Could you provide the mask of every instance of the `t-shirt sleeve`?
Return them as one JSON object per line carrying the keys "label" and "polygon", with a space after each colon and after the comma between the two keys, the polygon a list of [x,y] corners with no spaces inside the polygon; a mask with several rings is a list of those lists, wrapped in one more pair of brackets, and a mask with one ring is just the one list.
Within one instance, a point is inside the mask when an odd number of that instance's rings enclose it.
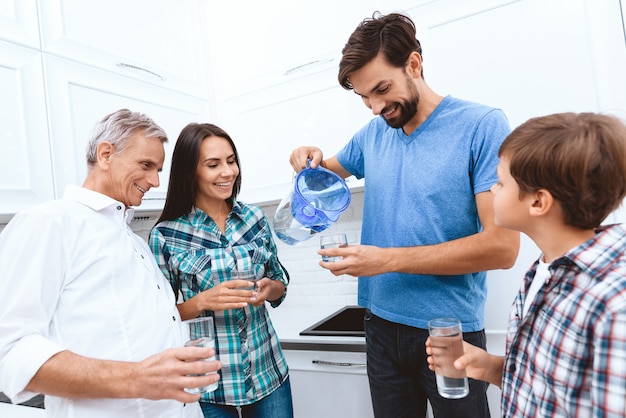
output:
{"label": "t-shirt sleeve", "polygon": [[363,142],[370,134],[371,124],[368,124],[358,131],[344,147],[336,155],[338,161],[347,171],[358,179],[362,179],[365,175],[365,170],[363,154]]}
{"label": "t-shirt sleeve", "polygon": [[496,169],[499,161],[498,154],[499,149],[502,143],[511,130],[507,118],[501,110],[497,109],[493,109],[484,116],[478,124],[474,136],[472,143],[472,161],[473,165],[472,178],[474,194],[488,191],[497,181]]}

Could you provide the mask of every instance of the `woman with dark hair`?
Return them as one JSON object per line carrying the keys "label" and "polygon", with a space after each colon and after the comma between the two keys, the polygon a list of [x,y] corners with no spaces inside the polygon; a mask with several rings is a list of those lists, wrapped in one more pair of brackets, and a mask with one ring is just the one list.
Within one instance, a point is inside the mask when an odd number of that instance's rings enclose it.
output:
{"label": "woman with dark hair", "polygon": [[[164,275],[168,278],[175,293],[182,293],[182,303],[177,304],[182,320],[203,316],[213,316],[216,330],[216,351],[222,366],[218,389],[201,395],[200,404],[206,417],[238,417],[241,410],[241,417],[293,417],[293,411],[288,368],[264,302],[276,308],[285,299],[289,276],[280,263],[267,219],[261,209],[236,200],[241,184],[241,173],[238,154],[234,143],[228,134],[215,125],[191,123],[181,131],[173,152],[169,187],[163,212],[150,234],[150,246]],[[243,271],[250,272],[242,280],[236,274]]]}

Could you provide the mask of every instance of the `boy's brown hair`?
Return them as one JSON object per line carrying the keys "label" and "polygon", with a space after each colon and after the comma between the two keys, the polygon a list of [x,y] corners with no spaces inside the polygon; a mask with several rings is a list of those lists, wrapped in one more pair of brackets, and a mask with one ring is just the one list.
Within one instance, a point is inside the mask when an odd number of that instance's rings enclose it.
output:
{"label": "boy's brown hair", "polygon": [[617,209],[626,195],[626,125],[616,117],[597,113],[561,113],[531,119],[517,127],[504,141],[499,151],[499,157],[505,156],[510,159],[510,172],[520,188],[522,194],[534,192],[540,189],[546,189],[562,207],[566,224],[586,229],[596,228],[613,210]]}

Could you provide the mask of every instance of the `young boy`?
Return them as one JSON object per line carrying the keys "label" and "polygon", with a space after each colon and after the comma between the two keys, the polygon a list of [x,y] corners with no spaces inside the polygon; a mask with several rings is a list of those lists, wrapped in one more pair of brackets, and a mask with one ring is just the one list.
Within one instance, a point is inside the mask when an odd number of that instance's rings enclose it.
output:
{"label": "young boy", "polygon": [[[455,361],[454,367],[465,370],[470,377],[498,385],[502,388],[502,416],[507,418],[522,417],[626,417],[626,227],[620,225],[600,226],[601,222],[620,205],[626,194],[626,126],[616,117],[590,113],[564,113],[531,119],[514,130],[504,141],[499,151],[498,183],[493,186],[495,219],[497,225],[526,233],[538,246],[543,253],[527,273],[510,312],[505,358],[495,356],[464,342],[464,355]],[[442,349],[427,341],[428,365],[434,371],[434,362]]]}

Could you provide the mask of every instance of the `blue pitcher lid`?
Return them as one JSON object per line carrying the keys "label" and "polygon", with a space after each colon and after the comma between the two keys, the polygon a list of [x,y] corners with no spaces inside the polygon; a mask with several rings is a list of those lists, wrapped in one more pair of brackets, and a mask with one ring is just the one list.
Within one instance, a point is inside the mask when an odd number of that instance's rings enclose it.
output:
{"label": "blue pitcher lid", "polygon": [[306,216],[313,216],[322,213],[331,221],[336,221],[341,213],[349,206],[351,199],[350,191],[344,180],[339,176],[333,172],[323,167],[319,166],[315,168],[307,167],[298,173],[295,180],[294,189],[297,198],[301,200],[302,206],[302,210]]}

